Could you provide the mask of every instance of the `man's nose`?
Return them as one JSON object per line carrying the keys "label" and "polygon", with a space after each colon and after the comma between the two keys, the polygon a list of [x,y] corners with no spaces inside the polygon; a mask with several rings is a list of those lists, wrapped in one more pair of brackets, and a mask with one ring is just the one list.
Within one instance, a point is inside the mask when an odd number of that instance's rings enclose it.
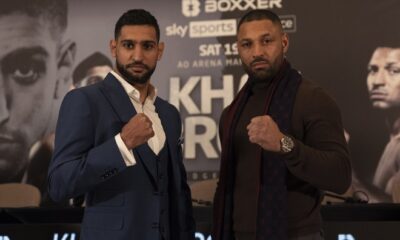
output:
{"label": "man's nose", "polygon": [[264,55],[263,47],[259,44],[255,43],[253,46],[253,58],[259,57]]}
{"label": "man's nose", "polygon": [[5,87],[3,82],[0,79],[0,124],[8,120],[10,115],[9,112],[9,103],[8,98],[9,94],[7,94],[7,92],[6,87]]}
{"label": "man's nose", "polygon": [[386,84],[386,77],[387,77],[385,72],[381,70],[379,70],[375,75],[372,82],[374,86],[380,86]]}
{"label": "man's nose", "polygon": [[141,62],[143,59],[143,50],[139,47],[135,47],[135,48],[132,52],[132,59],[136,62]]}

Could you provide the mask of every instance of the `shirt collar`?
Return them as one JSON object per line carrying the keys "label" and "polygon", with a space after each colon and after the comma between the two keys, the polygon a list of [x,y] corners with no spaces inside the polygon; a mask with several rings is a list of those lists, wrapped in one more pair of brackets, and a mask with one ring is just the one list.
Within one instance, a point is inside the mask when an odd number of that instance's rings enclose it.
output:
{"label": "shirt collar", "polygon": [[[139,103],[140,103],[140,93],[135,87],[130,84],[121,76],[116,72],[113,69],[110,73],[118,80],[130,98]],[[157,96],[157,89],[151,84],[149,84],[149,90],[148,95],[145,101],[145,104],[148,100],[149,101],[154,104],[154,102]]]}

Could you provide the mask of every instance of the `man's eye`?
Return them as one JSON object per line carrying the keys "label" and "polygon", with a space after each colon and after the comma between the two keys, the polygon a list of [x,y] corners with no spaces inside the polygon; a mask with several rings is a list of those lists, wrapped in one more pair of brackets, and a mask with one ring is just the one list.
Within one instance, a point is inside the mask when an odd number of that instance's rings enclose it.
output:
{"label": "man's eye", "polygon": [[370,73],[372,75],[378,72],[378,68],[375,66],[369,66],[367,70],[369,75]]}
{"label": "man's eye", "polygon": [[265,44],[267,44],[271,42],[273,40],[269,39],[263,39],[262,43]]}
{"label": "man's eye", "polygon": [[78,88],[94,84],[103,80],[105,78],[97,75],[93,75],[95,76],[88,76],[84,78],[78,82],[73,85],[77,88]]}
{"label": "man's eye", "polygon": [[23,60],[18,63],[13,62],[15,63],[13,65],[5,66],[3,69],[3,74],[11,79],[12,79],[21,85],[28,85],[33,84],[44,74],[45,70],[45,63],[42,61],[38,60],[34,60],[30,59],[32,60],[23,61]]}
{"label": "man's eye", "polygon": [[16,69],[11,75],[12,78],[15,79],[18,83],[26,85],[33,83],[38,79],[39,74],[32,69],[27,70]]}
{"label": "man's eye", "polygon": [[390,68],[389,67],[388,72],[390,75],[395,75],[400,73],[400,68]]}
{"label": "man's eye", "polygon": [[128,49],[132,49],[134,46],[134,44],[133,43],[125,42],[123,45],[124,47]]}
{"label": "man's eye", "polygon": [[150,50],[154,48],[156,46],[154,44],[150,43],[144,43],[143,45],[143,49],[146,50]]}
{"label": "man's eye", "polygon": [[245,42],[240,45],[244,48],[248,48],[252,45],[248,42]]}

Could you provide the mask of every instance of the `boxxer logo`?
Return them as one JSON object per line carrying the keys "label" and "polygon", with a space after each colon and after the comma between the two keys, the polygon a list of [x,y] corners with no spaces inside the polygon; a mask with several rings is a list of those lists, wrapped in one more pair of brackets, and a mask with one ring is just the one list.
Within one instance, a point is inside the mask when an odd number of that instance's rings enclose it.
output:
{"label": "boxxer logo", "polygon": [[200,1],[198,0],[182,0],[182,12],[184,16],[189,17],[194,17],[199,15],[200,13]]}
{"label": "boxxer logo", "polygon": [[189,17],[195,17],[199,15],[202,10],[206,13],[230,12],[237,11],[245,11],[253,9],[267,9],[282,8],[282,0],[203,0],[203,6],[201,6],[200,0],[182,0],[182,12],[184,16]]}

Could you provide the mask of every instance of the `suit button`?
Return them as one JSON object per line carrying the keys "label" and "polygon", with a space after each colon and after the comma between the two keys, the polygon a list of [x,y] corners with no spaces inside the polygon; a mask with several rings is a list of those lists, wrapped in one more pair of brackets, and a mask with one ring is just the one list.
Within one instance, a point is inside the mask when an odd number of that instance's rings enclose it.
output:
{"label": "suit button", "polygon": [[157,196],[161,194],[160,193],[156,191],[155,192],[154,190],[153,195]]}

